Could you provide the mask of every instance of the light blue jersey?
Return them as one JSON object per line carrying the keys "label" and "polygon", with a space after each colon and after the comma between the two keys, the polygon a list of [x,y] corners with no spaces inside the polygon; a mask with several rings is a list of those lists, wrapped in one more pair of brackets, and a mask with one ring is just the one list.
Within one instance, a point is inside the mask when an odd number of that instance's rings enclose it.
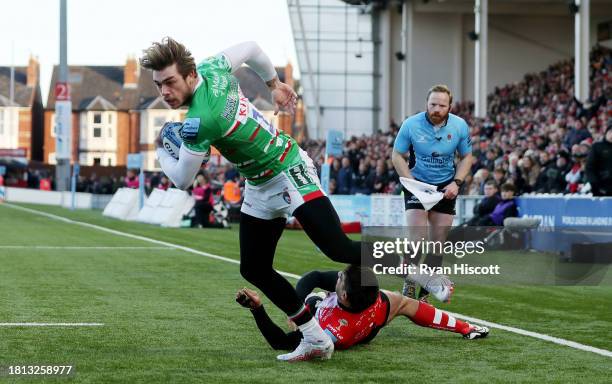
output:
{"label": "light blue jersey", "polygon": [[469,128],[465,120],[450,113],[446,123],[436,132],[434,127],[427,117],[425,111],[407,118],[403,123],[395,140],[394,150],[403,154],[409,151],[411,156],[410,166],[412,175],[419,180],[431,184],[440,184],[452,179],[455,174],[455,165],[454,160],[456,150],[462,156],[470,154],[472,150]]}

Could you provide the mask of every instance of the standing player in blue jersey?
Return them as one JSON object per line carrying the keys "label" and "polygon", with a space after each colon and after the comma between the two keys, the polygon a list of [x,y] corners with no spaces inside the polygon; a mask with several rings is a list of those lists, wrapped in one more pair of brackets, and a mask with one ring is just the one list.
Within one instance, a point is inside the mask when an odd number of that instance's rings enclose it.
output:
{"label": "standing player in blue jersey", "polygon": [[[440,191],[444,191],[444,198],[428,211],[423,206],[415,196],[404,188],[407,224],[411,232],[411,237],[417,240],[426,237],[429,241],[444,242],[454,219],[456,198],[460,188],[472,166],[472,148],[469,128],[465,120],[451,113],[452,95],[447,85],[435,85],[429,89],[427,96],[427,111],[413,115],[404,121],[395,140],[392,161],[396,170],[400,177],[412,178],[425,183],[436,185]],[[432,253],[425,255],[424,263],[430,266],[442,266],[442,256]],[[416,287],[411,280],[405,279],[403,294],[410,297],[416,297]],[[429,293],[421,287],[419,298],[424,297]],[[460,161],[455,165],[455,154],[458,153]],[[416,263],[421,255],[417,255],[412,261]],[[409,165],[404,156],[409,153]]]}

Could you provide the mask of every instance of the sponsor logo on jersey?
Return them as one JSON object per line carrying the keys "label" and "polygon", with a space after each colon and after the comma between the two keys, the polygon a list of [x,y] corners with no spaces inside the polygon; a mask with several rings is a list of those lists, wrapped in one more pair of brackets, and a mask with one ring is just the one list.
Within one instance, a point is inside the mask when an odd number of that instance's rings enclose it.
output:
{"label": "sponsor logo on jersey", "polygon": [[416,142],[420,143],[424,143],[427,142],[426,137],[424,135],[420,135],[416,140]]}
{"label": "sponsor logo on jersey", "polygon": [[314,183],[303,164],[300,163],[288,169],[288,173],[293,180],[297,187],[300,188]]}
{"label": "sponsor logo on jersey", "polygon": [[212,76],[211,89],[212,92],[215,97],[219,97],[228,86],[229,82],[229,75],[225,75],[217,72],[212,72]]}
{"label": "sponsor logo on jersey", "polygon": [[238,106],[238,100],[241,95],[239,89],[237,80],[234,77],[231,81],[231,88],[228,92],[224,109],[221,114],[221,117],[227,121],[231,121],[232,117],[236,114],[237,104]]}
{"label": "sponsor logo on jersey", "polygon": [[241,94],[238,109],[236,113],[236,120],[240,121],[241,124],[244,124],[247,120],[251,109],[249,106],[249,100],[245,96]]}
{"label": "sponsor logo on jersey", "polygon": [[197,137],[199,129],[200,123],[200,118],[187,118],[184,122],[182,128],[180,132],[181,137],[184,141],[191,142],[195,141]]}

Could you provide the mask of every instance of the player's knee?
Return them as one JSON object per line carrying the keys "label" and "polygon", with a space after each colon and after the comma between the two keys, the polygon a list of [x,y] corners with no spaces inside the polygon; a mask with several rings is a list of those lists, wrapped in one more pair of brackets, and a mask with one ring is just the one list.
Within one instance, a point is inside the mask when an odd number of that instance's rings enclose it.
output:
{"label": "player's knee", "polygon": [[261,275],[260,274],[260,273],[257,269],[250,265],[246,263],[241,263],[240,266],[240,273],[243,278],[248,281],[255,284],[255,283]]}
{"label": "player's knee", "polygon": [[352,263],[354,264],[359,262],[360,252],[360,243],[352,241],[348,237],[344,236],[344,238],[330,243],[326,248],[322,250],[328,257],[334,261],[342,263]]}

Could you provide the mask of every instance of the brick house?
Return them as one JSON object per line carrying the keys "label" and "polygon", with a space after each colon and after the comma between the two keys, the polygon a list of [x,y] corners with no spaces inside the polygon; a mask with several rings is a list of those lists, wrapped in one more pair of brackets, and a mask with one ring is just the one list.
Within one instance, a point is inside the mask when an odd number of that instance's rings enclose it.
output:
{"label": "brick house", "polygon": [[42,147],[43,143],[43,108],[40,84],[40,76],[39,63],[37,59],[30,57],[27,67],[14,67],[14,89],[13,102],[10,101],[10,67],[0,67],[0,149],[7,153],[15,152],[29,160],[43,161]]}
{"label": "brick house", "polygon": [[[128,153],[142,152],[144,156],[144,170],[159,170],[155,157],[155,148],[154,141],[165,122],[183,120],[187,109],[172,110],[162,99],[153,83],[151,72],[147,70],[139,71],[136,59],[128,58],[125,66],[71,66],[69,70],[69,80],[72,104],[72,162],[77,160],[81,165],[126,166]],[[237,70],[236,75],[245,94],[275,125],[289,133],[292,133],[292,118],[286,114],[273,115],[271,96],[264,82],[249,68],[243,67]],[[55,97],[54,91],[50,90],[44,116],[44,162],[55,164],[55,137],[54,133]],[[291,65],[276,70],[283,82],[287,77],[293,85]],[[55,66],[51,84],[55,84],[59,68]]]}
{"label": "brick house", "polygon": [[[122,166],[126,165],[128,153],[139,152],[141,149],[147,151],[153,142],[148,131],[160,128],[164,121],[181,119],[181,111],[173,111],[160,98],[149,71],[140,72],[135,58],[129,57],[125,66],[69,66],[69,79],[72,107],[72,161],[78,161],[81,165]],[[55,136],[54,132],[55,106],[55,92],[50,88],[46,110],[44,114],[44,160],[48,163],[55,164]],[[56,65],[53,72],[51,85],[55,84],[59,70]]]}

